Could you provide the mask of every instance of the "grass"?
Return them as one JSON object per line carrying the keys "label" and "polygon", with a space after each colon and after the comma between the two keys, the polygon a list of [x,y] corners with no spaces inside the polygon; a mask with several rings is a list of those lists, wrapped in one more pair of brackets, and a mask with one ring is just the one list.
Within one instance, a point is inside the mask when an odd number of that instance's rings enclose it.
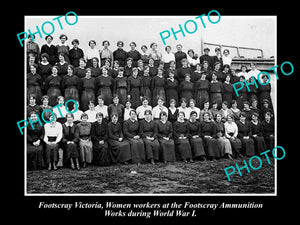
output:
{"label": "grass", "polygon": [[[243,176],[239,175],[237,169],[235,174],[230,176],[231,181],[228,180],[225,174],[224,169],[229,166],[234,166],[237,162],[242,168],[244,159],[248,162],[247,158],[235,159],[233,161],[226,159],[221,159],[215,162],[211,161],[197,161],[190,163],[177,162],[164,164],[159,162],[154,165],[148,164],[142,164],[138,166],[133,164],[127,165],[115,165],[107,167],[103,167],[91,166],[78,171],[74,171],[68,168],[63,168],[56,171],[40,170],[27,172],[27,194],[42,194],[53,194],[120,194],[179,194],[183,193],[210,194],[220,193],[227,194],[258,193],[275,193],[274,182],[275,174],[274,167],[274,160],[269,165],[266,160],[262,159],[263,163],[261,168],[257,170],[250,169],[250,174],[245,168],[241,171]],[[252,160],[253,167],[259,167],[255,164],[256,160]],[[135,170],[137,173],[130,172]]]}

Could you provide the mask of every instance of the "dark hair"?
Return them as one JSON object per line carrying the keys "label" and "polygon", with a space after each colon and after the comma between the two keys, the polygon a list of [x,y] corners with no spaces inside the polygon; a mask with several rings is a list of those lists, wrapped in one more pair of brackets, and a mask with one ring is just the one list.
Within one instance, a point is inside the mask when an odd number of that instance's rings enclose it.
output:
{"label": "dark hair", "polygon": [[63,34],[62,33],[59,37],[60,40],[62,37],[65,37],[67,41],[68,39],[67,35]]}
{"label": "dark hair", "polygon": [[122,44],[122,48],[124,46],[124,42],[122,41],[118,41],[117,43],[117,47],[119,44]]}
{"label": "dark hair", "polygon": [[46,37],[45,35],[45,39],[46,41],[49,36],[53,41],[53,36],[51,35],[47,35]]}
{"label": "dark hair", "polygon": [[77,43],[79,46],[79,40],[77,39],[73,39],[75,40],[72,40],[71,44],[74,45],[72,44]]}
{"label": "dark hair", "polygon": [[106,41],[108,44],[108,46],[110,46],[110,42],[108,40],[104,40],[102,43],[102,45],[103,47]]}
{"label": "dark hair", "polygon": [[129,46],[130,45],[133,45],[131,44],[135,45],[135,48],[137,46],[135,42],[130,42]]}
{"label": "dark hair", "polygon": [[89,47],[91,43],[94,42],[95,46],[96,44],[95,40],[90,40],[89,43]]}

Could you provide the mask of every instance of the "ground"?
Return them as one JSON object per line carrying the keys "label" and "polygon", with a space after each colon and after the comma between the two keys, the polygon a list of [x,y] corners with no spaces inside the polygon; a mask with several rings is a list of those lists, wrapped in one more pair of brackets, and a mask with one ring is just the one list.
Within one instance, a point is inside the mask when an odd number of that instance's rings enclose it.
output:
{"label": "ground", "polygon": [[[230,177],[232,181],[228,181],[224,169],[229,166],[233,166],[237,163],[240,167],[244,166],[243,160],[249,161],[249,158],[242,159],[235,159],[232,161],[228,159],[221,159],[217,161],[197,161],[189,163],[178,162],[163,164],[164,163],[134,165],[117,165],[106,167],[91,166],[78,171],[74,171],[68,168],[63,168],[56,171],[40,170],[27,172],[27,193],[32,194],[41,193],[62,194],[71,193],[82,194],[90,193],[93,194],[178,194],[182,193],[186,194],[190,193],[203,194],[218,194],[222,193],[227,194],[259,193],[266,194],[274,193],[275,189],[274,184],[274,160],[269,165],[266,159],[262,159],[262,168],[255,170],[249,167],[250,173],[245,169],[241,170],[243,176],[238,175],[238,171]],[[252,161],[253,167],[259,167],[257,159]]]}

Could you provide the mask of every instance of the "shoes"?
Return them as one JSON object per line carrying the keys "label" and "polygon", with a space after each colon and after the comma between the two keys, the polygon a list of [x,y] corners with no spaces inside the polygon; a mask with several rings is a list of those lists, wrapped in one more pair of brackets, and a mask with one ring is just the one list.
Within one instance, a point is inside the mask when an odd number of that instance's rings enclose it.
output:
{"label": "shoes", "polygon": [[75,167],[73,163],[71,165],[72,170],[75,170]]}
{"label": "shoes", "polygon": [[77,171],[78,170],[80,170],[80,167],[78,163],[76,166]]}

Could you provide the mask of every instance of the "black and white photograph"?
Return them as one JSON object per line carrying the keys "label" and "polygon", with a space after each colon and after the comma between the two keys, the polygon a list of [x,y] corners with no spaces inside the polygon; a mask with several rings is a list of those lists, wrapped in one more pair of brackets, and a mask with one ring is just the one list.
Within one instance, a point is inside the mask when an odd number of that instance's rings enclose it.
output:
{"label": "black and white photograph", "polygon": [[206,218],[220,219],[238,215],[253,220],[259,216],[267,216],[269,210],[276,214],[282,209],[291,207],[288,203],[297,176],[293,160],[297,160],[297,113],[296,50],[290,50],[296,46],[294,34],[287,25],[288,18],[278,9],[241,10],[233,13],[220,7],[200,8],[198,13],[162,13],[158,15],[138,13],[97,13],[69,7],[65,10],[34,11],[26,10],[18,18],[18,28],[15,32],[15,45],[18,51],[17,67],[19,74],[16,79],[17,111],[14,121],[17,150],[15,154],[18,176],[17,186],[20,206],[43,216],[65,215],[71,219],[95,215],[111,224],[146,221],[181,222],[198,222]]}
{"label": "black and white photograph", "polygon": [[[54,30],[53,35],[43,35],[41,39],[38,33],[24,41],[27,62],[25,76],[26,90],[25,97],[27,117],[34,121],[39,117],[42,122],[33,123],[34,129],[30,125],[25,128],[26,190],[26,194],[218,194],[276,194],[276,165],[273,155],[269,154],[270,160],[260,154],[275,147],[276,133],[276,79],[273,71],[267,69],[276,66],[276,16],[221,16],[211,14],[210,20],[220,22],[213,24],[203,17],[206,28],[193,16],[76,16],[77,24]],[[25,30],[56,17],[43,16],[25,16]],[[244,168],[244,159],[248,163],[252,156],[261,157],[251,159],[249,167],[235,172],[231,177],[225,175],[233,172],[235,163]],[[51,25],[41,27],[49,33]],[[268,70],[268,74],[256,75]],[[67,20],[75,22],[74,16]],[[242,82],[234,88],[235,82]]]}

